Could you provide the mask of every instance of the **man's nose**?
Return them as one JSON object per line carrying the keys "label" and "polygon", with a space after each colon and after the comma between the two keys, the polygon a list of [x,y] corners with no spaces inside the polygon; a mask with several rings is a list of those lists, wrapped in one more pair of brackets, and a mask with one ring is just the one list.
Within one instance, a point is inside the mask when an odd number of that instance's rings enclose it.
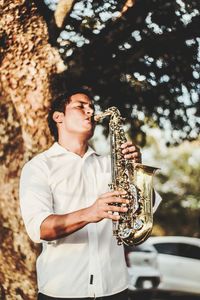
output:
{"label": "man's nose", "polygon": [[86,111],[86,114],[90,116],[92,116],[94,113],[94,109],[92,107],[88,107]]}

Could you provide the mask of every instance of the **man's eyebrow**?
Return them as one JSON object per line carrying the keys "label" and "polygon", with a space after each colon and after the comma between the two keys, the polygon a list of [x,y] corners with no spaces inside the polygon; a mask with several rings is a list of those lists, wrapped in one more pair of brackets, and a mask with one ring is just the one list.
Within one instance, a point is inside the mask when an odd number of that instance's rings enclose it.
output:
{"label": "man's eyebrow", "polygon": [[76,100],[75,103],[85,104],[90,106],[90,107],[94,108],[94,104],[93,103],[89,103],[82,100]]}

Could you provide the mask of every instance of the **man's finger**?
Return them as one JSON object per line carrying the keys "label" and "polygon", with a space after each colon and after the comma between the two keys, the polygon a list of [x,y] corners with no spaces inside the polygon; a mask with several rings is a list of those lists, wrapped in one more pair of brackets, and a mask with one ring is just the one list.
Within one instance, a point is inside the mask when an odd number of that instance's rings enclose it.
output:
{"label": "man's finger", "polygon": [[121,148],[125,148],[134,144],[130,141],[128,141],[124,143],[121,145]]}
{"label": "man's finger", "polygon": [[118,221],[120,219],[120,215],[116,214],[107,213],[106,212],[105,217],[114,221]]}
{"label": "man's finger", "polygon": [[137,154],[139,151],[139,150],[136,146],[132,145],[134,146],[127,147],[122,150],[122,152],[123,154],[128,153],[136,152]]}
{"label": "man's finger", "polygon": [[126,194],[127,192],[123,190],[119,191],[120,190],[114,190],[116,191],[107,192],[101,195],[100,198],[115,197],[116,196],[117,197],[121,195],[122,195],[122,196]]}
{"label": "man's finger", "polygon": [[116,206],[112,205],[114,206],[111,205],[109,205],[106,207],[106,211],[115,212],[127,212],[128,210],[128,208],[123,206],[120,207]]}
{"label": "man's finger", "polygon": [[123,203],[128,204],[129,202],[129,200],[125,198],[115,197],[110,197],[105,199],[105,203],[108,203],[106,204],[111,203]]}

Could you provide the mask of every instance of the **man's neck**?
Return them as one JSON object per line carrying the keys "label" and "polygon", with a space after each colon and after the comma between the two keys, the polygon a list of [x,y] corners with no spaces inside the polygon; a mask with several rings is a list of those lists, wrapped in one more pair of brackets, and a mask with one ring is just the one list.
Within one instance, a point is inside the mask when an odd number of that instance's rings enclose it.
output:
{"label": "man's neck", "polygon": [[68,137],[64,139],[60,137],[59,136],[58,143],[67,150],[76,154],[82,157],[83,157],[86,152],[88,148],[88,141],[86,140],[80,140],[80,138],[78,138],[76,139],[73,135],[73,138]]}

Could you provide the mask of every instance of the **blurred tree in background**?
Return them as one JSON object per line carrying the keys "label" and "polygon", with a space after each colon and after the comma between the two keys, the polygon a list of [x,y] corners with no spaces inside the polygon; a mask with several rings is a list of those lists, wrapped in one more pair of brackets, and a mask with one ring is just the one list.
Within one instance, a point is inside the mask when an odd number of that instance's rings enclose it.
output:
{"label": "blurred tree in background", "polygon": [[[46,124],[46,116],[49,103],[53,96],[74,86],[86,86],[93,92],[96,105],[103,109],[112,105],[118,106],[122,113],[126,117],[130,127],[130,135],[142,145],[145,145],[145,123],[149,126],[159,126],[166,129],[170,132],[168,143],[177,143],[184,139],[197,139],[199,134],[199,116],[200,112],[199,99],[199,19],[200,5],[199,1],[177,1],[151,0],[137,1],[133,0],[121,1],[109,0],[105,1],[87,0],[80,1],[66,0],[55,1],[0,0],[0,60],[1,64],[0,83],[0,109],[1,119],[0,128],[1,140],[0,157],[1,163],[0,192],[0,299],[35,299],[35,275],[34,271],[35,255],[39,249],[30,242],[26,234],[20,217],[18,197],[18,183],[20,171],[23,164],[36,153],[48,147],[52,143]],[[165,205],[174,209],[178,208],[184,196],[174,190],[165,195],[169,201],[165,201]],[[188,175],[189,181],[178,187],[193,195],[195,182],[190,183],[192,175]],[[163,176],[163,181],[174,174],[173,168]],[[168,221],[163,207],[163,215],[159,222],[165,226],[164,220]],[[181,161],[175,160],[178,170],[182,168]],[[189,233],[189,229],[181,233]],[[178,222],[183,220],[173,219]]]}
{"label": "blurred tree in background", "polygon": [[0,73],[0,131],[1,137],[0,160],[1,162],[0,175],[0,299],[35,299],[35,254],[37,249],[29,240],[25,232],[20,215],[19,208],[18,192],[19,176],[22,165],[35,153],[47,147],[51,142],[46,123],[46,115],[47,109],[51,95],[50,78],[52,73],[57,72],[62,68],[62,62],[57,51],[48,42],[48,32],[43,18],[39,15],[35,6],[29,1],[0,1],[0,46],[1,44],[0,57],[1,64]]}
{"label": "blurred tree in background", "polygon": [[[63,86],[64,90],[71,85],[85,85],[90,87],[96,96],[96,101],[103,109],[111,105],[117,105],[130,123],[135,135],[140,134],[140,142],[145,142],[144,135],[141,135],[141,124],[144,120],[152,124],[158,123],[161,128],[167,126],[173,128],[172,136],[169,141],[170,143],[178,141],[182,138],[192,139],[197,137],[199,132],[199,92],[200,88],[199,81],[199,72],[200,68],[199,59],[199,32],[200,20],[199,16],[200,6],[199,1],[168,1],[156,0],[136,1],[132,0],[124,1],[106,0],[108,1],[76,1],[73,7],[64,22],[62,27],[56,35],[50,35],[52,43],[58,47],[64,61],[67,65]],[[55,1],[45,0],[51,9],[56,9]],[[47,22],[49,26],[49,31],[55,33],[51,17]],[[138,121],[138,111],[143,112],[144,116],[142,120]],[[55,76],[55,86],[62,87],[56,83],[58,79],[60,84],[60,77]]]}
{"label": "blurred tree in background", "polygon": [[155,175],[155,185],[163,199],[161,204],[154,217],[154,225],[153,234],[157,235],[161,234],[166,235],[183,235],[187,236],[200,237],[200,188],[199,184],[200,172],[200,139],[190,142],[186,141],[175,147],[166,147],[163,143],[163,135],[158,131],[157,139],[154,139],[156,135],[147,137],[149,146],[147,146],[148,158],[148,162],[162,169]]}

